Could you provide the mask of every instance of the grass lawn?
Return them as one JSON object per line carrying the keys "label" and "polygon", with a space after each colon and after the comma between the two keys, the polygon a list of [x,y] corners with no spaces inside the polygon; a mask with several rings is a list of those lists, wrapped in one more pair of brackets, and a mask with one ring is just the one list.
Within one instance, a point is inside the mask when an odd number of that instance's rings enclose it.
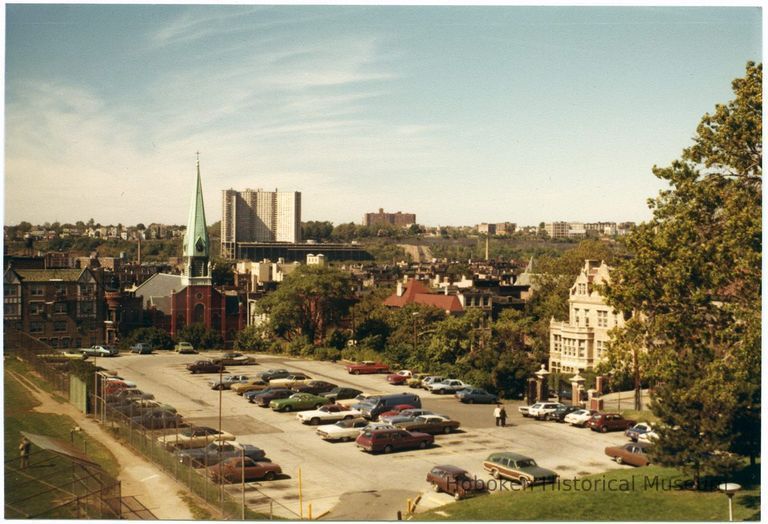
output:
{"label": "grass lawn", "polygon": [[[4,448],[6,460],[15,468],[18,464],[18,446],[20,438],[20,430],[60,439],[70,442],[70,429],[76,425],[75,421],[68,416],[44,413],[37,413],[31,410],[39,404],[20,383],[6,371],[4,375],[4,413],[5,417]],[[40,463],[41,452],[33,446],[30,460],[31,466],[25,472],[33,477],[53,482],[57,474],[68,468],[69,462],[61,458],[48,456]],[[84,440],[87,447],[88,455],[111,475],[116,476],[119,470],[119,466],[114,457],[107,448],[81,431],[74,438],[74,444],[82,449]],[[40,484],[21,474],[6,470],[5,479],[5,502],[19,501],[40,491]],[[37,496],[16,505],[24,512],[33,515],[50,508],[55,501],[62,501],[55,491],[43,496]],[[25,377],[31,376],[24,368],[19,369],[17,362],[12,364],[15,371],[24,373]],[[6,518],[18,517],[19,514],[6,512]],[[48,519],[56,516],[47,514]]]}
{"label": "grass lawn", "polygon": [[[538,487],[523,491],[503,492],[449,504],[415,516],[422,520],[510,520],[589,521],[610,520],[633,521],[728,521],[728,505],[726,496],[716,491],[698,492],[682,489],[654,489],[654,481],[657,486],[679,485],[686,478],[673,469],[652,466],[643,468],[630,468],[583,477],[579,481],[588,479],[593,485],[588,492],[586,482],[580,484],[577,492],[571,478],[570,492],[566,490],[565,479],[561,479],[560,487]],[[759,465],[747,468],[732,480],[745,488],[734,497],[734,520],[760,520]]]}

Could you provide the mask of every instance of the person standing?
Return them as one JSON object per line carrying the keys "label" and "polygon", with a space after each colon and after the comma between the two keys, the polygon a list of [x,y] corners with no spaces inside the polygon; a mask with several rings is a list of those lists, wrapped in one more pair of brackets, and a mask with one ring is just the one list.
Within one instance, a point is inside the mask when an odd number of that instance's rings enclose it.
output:
{"label": "person standing", "polygon": [[20,469],[26,469],[29,464],[29,457],[31,449],[31,443],[26,437],[22,437],[22,438],[18,447],[20,456]]}
{"label": "person standing", "polygon": [[495,422],[497,427],[501,425],[501,413],[502,409],[501,404],[497,404],[494,410],[494,414]]}
{"label": "person standing", "polygon": [[504,427],[506,426],[506,422],[507,414],[505,409],[502,405],[500,408],[499,415],[500,424],[503,428]]}

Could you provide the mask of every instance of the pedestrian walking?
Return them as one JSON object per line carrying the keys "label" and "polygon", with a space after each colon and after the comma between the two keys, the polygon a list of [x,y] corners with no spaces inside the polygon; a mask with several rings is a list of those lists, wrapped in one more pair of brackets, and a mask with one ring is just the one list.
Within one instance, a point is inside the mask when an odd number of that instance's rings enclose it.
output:
{"label": "pedestrian walking", "polygon": [[494,415],[496,426],[500,426],[501,424],[501,413],[502,409],[501,404],[497,404],[495,409],[494,410]]}
{"label": "pedestrian walking", "polygon": [[29,457],[31,449],[31,442],[23,436],[18,446],[20,458],[20,469],[24,469],[28,467],[29,463]]}
{"label": "pedestrian walking", "polygon": [[505,408],[501,406],[499,414],[500,423],[502,427],[506,427],[506,422],[507,414]]}

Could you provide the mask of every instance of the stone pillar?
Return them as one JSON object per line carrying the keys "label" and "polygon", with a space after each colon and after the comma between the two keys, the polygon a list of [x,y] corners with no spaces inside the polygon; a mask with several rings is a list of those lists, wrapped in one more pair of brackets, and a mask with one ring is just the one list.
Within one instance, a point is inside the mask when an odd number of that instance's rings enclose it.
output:
{"label": "stone pillar", "polygon": [[580,406],[580,399],[581,391],[583,391],[583,387],[585,379],[577,373],[574,377],[570,380],[572,388],[572,406]]}
{"label": "stone pillar", "polygon": [[596,376],[596,390],[599,395],[605,394],[607,390],[608,377],[602,375]]}
{"label": "stone pillar", "polygon": [[540,370],[535,373],[536,377],[536,395],[537,401],[547,401],[549,396],[548,391],[548,375],[551,373],[545,369],[545,365],[543,363]]}
{"label": "stone pillar", "polygon": [[528,379],[527,388],[526,401],[529,406],[537,401],[537,380],[532,377]]}

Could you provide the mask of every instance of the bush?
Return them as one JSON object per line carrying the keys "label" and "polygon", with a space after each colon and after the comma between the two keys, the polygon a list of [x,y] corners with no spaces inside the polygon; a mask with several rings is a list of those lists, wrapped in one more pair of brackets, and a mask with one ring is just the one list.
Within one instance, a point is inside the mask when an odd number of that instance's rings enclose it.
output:
{"label": "bush", "polygon": [[286,353],[290,356],[304,356],[311,355],[313,347],[306,336],[300,336],[292,339],[285,347]]}
{"label": "bush", "polygon": [[185,341],[190,343],[197,349],[210,349],[222,346],[223,341],[220,333],[207,329],[202,323],[196,323],[186,326],[179,330],[176,337],[177,341]]}
{"label": "bush", "polygon": [[234,349],[242,350],[261,351],[267,350],[270,344],[269,340],[265,335],[262,329],[256,326],[248,326],[237,334],[234,343]]}
{"label": "bush", "polygon": [[342,351],[334,347],[321,347],[319,348],[315,348],[313,356],[319,360],[330,361],[335,362],[341,358]]}
{"label": "bush", "polygon": [[169,333],[161,329],[153,327],[145,327],[133,330],[126,338],[124,342],[125,347],[133,345],[137,343],[144,343],[155,349],[173,349],[174,343]]}

